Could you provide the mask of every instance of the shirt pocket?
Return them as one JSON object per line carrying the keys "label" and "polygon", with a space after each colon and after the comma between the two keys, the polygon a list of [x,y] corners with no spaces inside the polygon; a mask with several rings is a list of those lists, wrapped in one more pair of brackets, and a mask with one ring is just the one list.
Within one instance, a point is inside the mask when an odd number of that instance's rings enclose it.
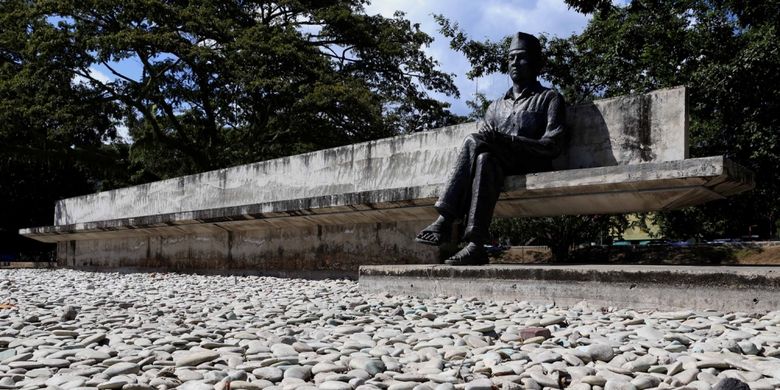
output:
{"label": "shirt pocket", "polygon": [[518,122],[517,131],[517,135],[535,139],[539,139],[543,136],[546,129],[547,121],[546,112],[528,111],[523,111],[517,116]]}

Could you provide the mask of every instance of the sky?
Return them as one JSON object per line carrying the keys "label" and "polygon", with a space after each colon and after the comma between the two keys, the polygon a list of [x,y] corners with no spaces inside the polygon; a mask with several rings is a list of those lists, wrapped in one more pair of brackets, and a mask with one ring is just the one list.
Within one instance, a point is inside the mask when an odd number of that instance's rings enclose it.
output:
{"label": "sky", "polygon": [[507,75],[494,74],[470,81],[465,75],[470,68],[467,60],[463,55],[450,49],[449,40],[438,33],[438,25],[433,18],[432,14],[440,14],[459,25],[464,32],[472,39],[481,40],[485,39],[498,40],[517,31],[538,35],[542,33],[558,37],[565,37],[582,32],[590,18],[571,9],[561,0],[488,0],[480,1],[458,0],[372,0],[366,10],[367,14],[380,14],[386,17],[391,17],[395,11],[402,11],[411,22],[420,24],[421,30],[434,37],[434,42],[424,51],[439,62],[441,70],[454,75],[456,84],[461,94],[460,98],[453,98],[437,94],[431,95],[451,104],[451,111],[456,114],[465,115],[470,111],[465,102],[473,98],[476,92],[484,93],[488,99],[492,100],[503,94],[511,85],[511,81]]}
{"label": "sky", "polygon": [[[458,25],[469,37],[479,40],[485,39],[498,40],[517,31],[521,31],[537,35],[543,32],[551,36],[564,37],[581,32],[587,24],[589,17],[570,10],[563,0],[485,0],[481,1],[465,0],[372,0],[365,10],[369,15],[378,14],[391,18],[396,11],[404,11],[407,19],[414,23],[419,23],[422,30],[434,38],[434,42],[423,50],[440,63],[441,70],[454,75],[456,85],[461,93],[460,99],[432,93],[435,98],[451,103],[451,111],[456,114],[465,115],[469,113],[466,101],[472,98],[477,91],[483,93],[491,100],[503,94],[511,84],[508,76],[499,74],[488,75],[476,80],[469,80],[465,75],[469,69],[469,64],[463,55],[450,49],[448,40],[438,33],[438,26],[432,15],[439,13]],[[120,72],[134,78],[139,77],[141,66],[131,59],[115,65]],[[103,80],[113,79],[110,71],[102,66],[96,66],[91,69],[93,77]],[[127,139],[127,129],[118,128],[120,135]]]}

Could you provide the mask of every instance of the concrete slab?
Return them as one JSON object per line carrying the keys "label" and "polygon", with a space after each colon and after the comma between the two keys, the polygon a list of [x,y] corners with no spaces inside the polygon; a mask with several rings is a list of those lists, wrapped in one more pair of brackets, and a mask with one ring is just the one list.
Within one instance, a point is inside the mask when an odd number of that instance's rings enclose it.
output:
{"label": "concrete slab", "polygon": [[106,233],[93,233],[96,238],[63,241],[57,242],[57,255],[60,266],[84,269],[152,269],[163,271],[220,270],[239,274],[250,272],[272,275],[317,273],[335,276],[357,278],[358,266],[369,264],[431,264],[439,260],[438,248],[412,243],[412,236],[429,222],[422,221],[368,224],[330,225],[311,225],[303,227],[270,228],[229,231],[207,224],[194,226],[212,226],[213,232],[201,229],[188,233],[174,230],[168,234],[133,236],[117,236]]}
{"label": "concrete slab", "polygon": [[359,285],[362,292],[429,297],[441,295],[499,300],[522,300],[538,303],[553,303],[564,306],[572,306],[584,300],[592,306],[666,310],[700,310],[737,311],[754,313],[777,310],[780,306],[780,267],[605,265],[491,265],[479,267],[456,267],[440,265],[382,265],[359,267]]}
{"label": "concrete slab", "polygon": [[[754,188],[753,174],[744,168],[720,156],[714,157],[538,173],[508,178],[496,209],[497,216],[541,216],[575,214],[603,214],[670,209],[699,204]],[[19,234],[45,242],[122,237],[180,235],[275,228],[429,220],[437,216],[431,206],[439,195],[440,183],[426,185],[340,194],[209,209],[24,229]]]}

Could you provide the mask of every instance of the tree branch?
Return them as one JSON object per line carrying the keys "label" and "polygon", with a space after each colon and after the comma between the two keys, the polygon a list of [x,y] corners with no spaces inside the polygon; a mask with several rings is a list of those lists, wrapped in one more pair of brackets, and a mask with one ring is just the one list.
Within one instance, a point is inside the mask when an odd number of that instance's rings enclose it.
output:
{"label": "tree branch", "polygon": [[102,60],[101,64],[107,68],[111,73],[120,78],[134,84],[138,84],[138,82],[118,72],[106,62]]}

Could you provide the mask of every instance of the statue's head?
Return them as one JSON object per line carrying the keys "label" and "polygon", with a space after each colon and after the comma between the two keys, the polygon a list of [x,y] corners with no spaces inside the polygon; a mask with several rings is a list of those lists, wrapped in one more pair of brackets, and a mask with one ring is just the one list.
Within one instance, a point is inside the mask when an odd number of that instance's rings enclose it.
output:
{"label": "statue's head", "polygon": [[542,55],[540,42],[535,36],[522,32],[518,32],[512,36],[509,52],[508,65],[510,77],[515,84],[520,84],[535,80],[541,71],[542,63]]}

